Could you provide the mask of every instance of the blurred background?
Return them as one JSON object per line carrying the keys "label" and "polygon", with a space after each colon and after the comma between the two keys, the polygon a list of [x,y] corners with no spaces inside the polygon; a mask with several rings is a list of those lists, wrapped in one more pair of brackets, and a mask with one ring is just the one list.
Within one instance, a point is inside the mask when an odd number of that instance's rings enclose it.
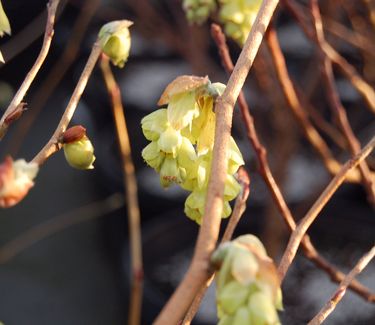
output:
{"label": "blurred background", "polygon": [[[71,169],[60,152],[51,157],[40,170],[35,186],[21,203],[12,208],[0,211],[0,321],[7,325],[42,324],[126,324],[129,295],[129,258],[127,216],[123,195],[122,174],[110,103],[98,66],[92,75],[71,124],[84,124],[95,148],[95,170],[81,171]],[[184,215],[183,208],[187,193],[176,187],[164,190],[160,187],[158,175],[143,162],[140,151],[148,144],[140,129],[141,118],[156,109],[159,96],[170,81],[181,74],[209,75],[211,81],[226,83],[227,78],[209,32],[209,23],[194,28],[188,25],[180,1],[61,0],[51,49],[46,61],[25,99],[29,109],[10,129],[0,146],[1,161],[9,153],[15,158],[32,159],[50,138],[63,112],[82,70],[100,27],[109,20],[128,19],[133,21],[131,55],[124,69],[113,69],[121,88],[138,182],[141,214],[145,276],[142,322],[149,325],[159,312],[186,270],[194,247],[198,226]],[[289,109],[277,80],[268,48],[262,46],[244,89],[261,140],[267,149],[272,170],[296,219],[301,219],[331,178],[323,163],[304,136],[302,130]],[[373,243],[375,236],[375,215],[361,184],[346,183],[337,192],[309,231],[312,240],[323,256],[344,272],[348,272]],[[344,139],[332,116],[321,79],[315,43],[309,40],[285,8],[281,5],[273,19],[290,74],[311,105],[307,113],[338,161],[345,162],[350,156]],[[0,39],[0,48],[7,63],[0,66],[0,109],[5,109],[39,53],[46,17],[46,1],[2,0],[3,5],[12,26],[12,36]],[[367,1],[332,0],[320,2],[328,42],[351,63],[370,85],[375,86],[374,29]],[[256,158],[247,138],[240,114],[236,108],[233,126],[233,134],[243,154],[251,182],[247,209],[235,234],[252,233],[261,238],[273,258],[278,262],[286,245],[289,234],[258,171]],[[314,316],[336,288],[327,275],[299,254],[283,285],[285,311],[280,315],[284,324],[304,324]],[[375,121],[364,100],[343,75],[335,70],[336,85],[354,131],[361,143],[365,144],[375,132]],[[375,324],[375,306],[349,291],[326,324]],[[210,289],[193,324],[216,324],[216,317],[214,289]],[[362,283],[375,291],[375,263],[369,265],[360,277]],[[234,62],[240,51],[238,45],[229,39],[228,43]],[[367,160],[371,170],[375,167],[373,155]],[[298,1],[305,9],[306,2]]]}

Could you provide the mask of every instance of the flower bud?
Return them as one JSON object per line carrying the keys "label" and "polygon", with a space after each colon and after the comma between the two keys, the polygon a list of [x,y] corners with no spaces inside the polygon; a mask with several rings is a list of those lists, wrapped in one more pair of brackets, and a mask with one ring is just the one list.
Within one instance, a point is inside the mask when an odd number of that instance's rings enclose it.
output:
{"label": "flower bud", "polygon": [[186,173],[184,169],[178,167],[176,159],[167,156],[161,166],[160,173],[160,182],[163,187],[169,187],[171,184],[176,183],[181,183],[183,179],[186,175]]}
{"label": "flower bud", "polygon": [[158,143],[159,148],[166,153],[171,154],[174,159],[177,155],[177,151],[180,147],[182,141],[182,137],[179,131],[177,131],[173,128],[170,125],[160,136],[157,143]]}
{"label": "flower bud", "polygon": [[[201,191],[197,190],[198,191],[193,191],[187,198],[185,202],[185,207],[184,211],[187,216],[191,219],[198,223],[199,225],[201,224],[205,206],[205,198],[206,194],[205,191]],[[224,201],[222,214],[222,218],[228,218],[231,213],[231,208],[228,202]]]}
{"label": "flower bud", "polygon": [[275,307],[272,301],[268,296],[261,292],[257,292],[250,296],[248,304],[248,308],[250,313],[251,320],[251,324],[258,325],[268,325],[281,324],[278,317]]}
{"label": "flower bud", "polygon": [[186,13],[187,18],[190,23],[194,23],[201,24],[209,17],[210,13],[214,11],[216,8],[216,4],[214,0],[184,0],[183,3],[183,8]]}
{"label": "flower bud", "polygon": [[252,324],[250,320],[250,313],[247,307],[240,307],[236,312],[234,317],[232,325],[247,325]]}
{"label": "flower bud", "polygon": [[252,253],[244,248],[238,247],[233,257],[231,272],[233,277],[242,285],[247,285],[253,282],[259,269],[259,265],[257,260]]}
{"label": "flower bud", "polygon": [[4,162],[0,166],[0,207],[7,208],[13,206],[23,199],[27,194],[30,189],[34,184],[33,180],[36,176],[38,172],[38,165],[32,162],[28,163],[25,160],[21,159],[13,161],[11,157],[6,157]]}
{"label": "flower bud", "polygon": [[142,151],[142,156],[143,158],[149,166],[155,169],[156,171],[160,171],[160,167],[163,162],[165,157],[165,153],[161,152],[157,143],[157,142],[153,141],[147,145]]}
{"label": "flower bud", "polygon": [[94,169],[93,162],[95,161],[94,150],[93,146],[90,140],[85,136],[80,139],[80,140],[64,144],[63,146],[65,158],[71,167],[84,170],[87,169]]}
{"label": "flower bud", "polygon": [[221,309],[227,314],[234,314],[239,307],[247,302],[249,294],[247,287],[243,285],[236,281],[231,281],[224,286],[218,295],[217,300],[218,304],[219,304]]}
{"label": "flower bud", "polygon": [[141,124],[143,133],[147,140],[154,141],[158,140],[160,136],[160,134],[164,132],[167,128],[168,124],[167,117],[167,110],[165,109],[159,109],[144,117],[141,121]]}
{"label": "flower bud", "polygon": [[131,44],[131,39],[130,34],[128,29],[133,23],[127,20],[121,20],[117,21],[113,21],[104,25],[100,30],[98,35],[100,44],[104,53],[109,56],[113,64],[121,68],[124,66],[128,58]]}

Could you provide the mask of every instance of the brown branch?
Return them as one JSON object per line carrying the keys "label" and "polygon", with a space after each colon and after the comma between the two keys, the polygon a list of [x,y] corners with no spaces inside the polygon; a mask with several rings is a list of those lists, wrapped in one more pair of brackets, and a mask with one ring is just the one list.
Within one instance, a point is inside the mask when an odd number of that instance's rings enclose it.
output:
{"label": "brown branch", "polygon": [[48,10],[48,14],[43,42],[41,50],[35,62],[11,102],[0,120],[0,140],[4,136],[9,125],[5,123],[6,118],[16,110],[19,106],[25,95],[32,83],[40,69],[46,58],[48,54],[54,31],[54,26],[56,10],[60,0],[52,0],[47,4]]}
{"label": "brown branch", "polygon": [[[375,91],[362,77],[351,64],[334,49],[330,44],[325,41],[322,47],[322,49],[327,56],[342,72],[362,96],[365,100],[369,109],[375,114]],[[306,15],[299,5],[296,4],[294,0],[283,0],[283,4],[287,7],[289,11],[295,18],[305,33],[312,41],[316,42],[315,34],[312,29],[308,22],[310,22],[306,16]]]}
{"label": "brown branch", "polygon": [[375,55],[375,47],[369,38],[361,34],[350,29],[336,21],[327,17],[323,17],[324,28],[331,34],[352,45],[356,47],[364,52],[373,58]]}
{"label": "brown branch", "polygon": [[299,246],[308,229],[317,217],[320,212],[336,191],[339,186],[343,183],[348,172],[353,168],[354,168],[371,153],[375,146],[375,137],[373,137],[367,145],[354,157],[344,164],[340,171],[331,181],[310,209],[304,218],[300,222],[292,234],[287,247],[281,260],[278,271],[281,282],[284,279],[285,275],[295,256]]}
{"label": "brown branch", "polygon": [[[285,222],[291,231],[295,231],[296,225],[294,219],[276,182],[269,166],[267,155],[267,151],[261,143],[254,125],[254,121],[242,91],[239,97],[239,106],[244,122],[248,138],[256,154],[258,161],[261,176],[268,187],[279,211]],[[309,236],[305,235],[302,241],[302,245],[305,256],[313,262],[316,266],[320,268],[328,274],[332,280],[338,283],[346,276],[323,258],[319,254],[311,242]],[[226,42],[225,36],[218,25],[212,23],[211,30],[211,34],[217,45],[223,66],[228,73],[233,72],[233,65]],[[375,302],[375,295],[370,292],[367,288],[355,280],[350,286],[350,289],[357,293],[368,301]]]}
{"label": "brown branch", "polygon": [[233,72],[230,77],[226,88],[222,96],[218,98],[215,105],[216,119],[215,135],[211,170],[207,192],[205,211],[201,227],[199,232],[194,254],[191,264],[184,278],[154,323],[157,325],[176,324],[184,317],[195,296],[207,279],[209,274],[210,257],[215,248],[218,238],[223,206],[223,196],[226,173],[228,163],[227,156],[234,106],[239,94],[257,53],[265,32],[278,3],[278,0],[266,0],[263,1],[256,19],[235,67]]}
{"label": "brown branch", "polygon": [[29,247],[42,240],[71,226],[106,215],[111,212],[120,208],[125,204],[120,194],[116,193],[100,201],[91,203],[55,217],[28,230],[24,232],[1,247],[0,248],[0,264],[4,264]]}
{"label": "brown branch", "polygon": [[[276,73],[288,105],[310,143],[321,158],[327,170],[334,176],[340,170],[341,165],[333,156],[327,144],[311,123],[306,112],[304,111],[303,106],[298,97],[296,89],[289,75],[286,64],[285,59],[280,47],[275,30],[271,27],[267,31],[266,39],[268,47],[269,47]],[[360,177],[359,173],[354,170],[347,176],[352,181],[358,181]]]}
{"label": "brown branch", "polygon": [[35,121],[38,115],[43,108],[50,96],[58,85],[76,58],[83,38],[90,22],[96,11],[100,3],[100,0],[86,0],[81,9],[80,13],[76,19],[66,46],[61,56],[57,59],[55,64],[38,89],[29,102],[31,108],[26,117],[18,123],[12,135],[12,140],[8,145],[9,149],[4,152],[8,152],[11,156],[15,157],[25,137]]}
{"label": "brown branch", "polygon": [[34,157],[32,161],[37,163],[41,165],[53,154],[58,151],[61,147],[59,143],[59,139],[61,135],[66,129],[72,118],[79,101],[84,90],[87,84],[89,78],[102,51],[98,41],[96,41],[93,46],[92,50],[74,91],[69,102],[61,119],[55,131],[50,139],[47,143],[38,154]]}
{"label": "brown branch", "polygon": [[[250,179],[245,169],[241,167],[238,172],[238,180],[242,187],[241,192],[237,198],[235,202],[234,208],[222,238],[221,243],[231,240],[234,231],[246,208],[246,202],[250,193]],[[201,302],[204,297],[207,290],[211,284],[214,279],[215,275],[214,271],[210,269],[210,276],[201,288],[195,297],[186,315],[181,324],[182,325],[186,325],[190,324],[199,309]]]}
{"label": "brown branch", "polygon": [[140,215],[137,191],[137,183],[135,175],[135,170],[131,155],[131,149],[128,130],[127,127],[121,97],[121,92],[111,70],[108,57],[102,55],[100,66],[109,96],[111,100],[114,119],[116,127],[117,138],[121,155],[124,178],[125,195],[126,199],[130,238],[130,251],[132,272],[131,283],[131,292],[128,323],[130,325],[137,325],[141,323],[142,292],[143,288],[143,273],[142,250],[142,245],[140,225]]}
{"label": "brown branch", "polygon": [[307,325],[318,325],[322,323],[336,307],[346,293],[346,290],[349,285],[358,274],[362,272],[362,271],[375,256],[375,246],[373,246],[370,251],[365,254],[357,263],[355,266],[342,281],[337,289],[330,299],[314,318]]}
{"label": "brown branch", "polygon": [[[317,44],[320,50],[320,59],[322,67],[322,74],[325,84],[326,94],[329,100],[330,105],[342,130],[344,135],[346,138],[353,156],[360,151],[361,147],[360,143],[356,137],[351,127],[345,110],[341,103],[335,84],[333,73],[332,64],[330,60],[323,50],[324,44],[326,43],[324,35],[322,22],[319,8],[317,0],[310,0],[310,6],[315,28]],[[361,172],[363,184],[367,192],[368,200],[375,206],[375,187],[374,178],[366,162],[363,161],[358,165]]]}

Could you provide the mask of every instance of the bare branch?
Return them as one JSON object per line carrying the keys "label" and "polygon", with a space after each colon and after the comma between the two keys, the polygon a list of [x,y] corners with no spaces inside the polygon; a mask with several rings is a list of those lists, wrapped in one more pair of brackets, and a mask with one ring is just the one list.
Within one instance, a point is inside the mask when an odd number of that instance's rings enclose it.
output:
{"label": "bare branch", "polygon": [[346,293],[346,289],[353,280],[368,264],[375,256],[375,246],[373,246],[370,251],[365,254],[358,262],[355,266],[349,273],[342,281],[337,289],[330,299],[320,311],[307,325],[318,325],[322,323],[336,307]]}
{"label": "bare branch", "polygon": [[137,191],[137,183],[135,175],[135,170],[131,155],[131,149],[128,131],[127,127],[122,103],[120,90],[111,70],[108,57],[102,55],[101,64],[101,68],[106,87],[112,103],[112,109],[115,123],[118,142],[122,160],[122,166],[124,177],[125,196],[126,196],[128,220],[130,237],[130,243],[132,274],[131,285],[132,283],[129,311],[128,325],[139,325],[141,320],[142,295],[143,279],[142,245],[140,223],[140,214]]}

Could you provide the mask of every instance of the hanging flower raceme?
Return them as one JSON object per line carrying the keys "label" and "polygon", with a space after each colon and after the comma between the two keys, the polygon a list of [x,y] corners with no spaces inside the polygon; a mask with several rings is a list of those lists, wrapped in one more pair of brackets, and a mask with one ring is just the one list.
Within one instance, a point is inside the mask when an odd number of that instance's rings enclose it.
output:
{"label": "hanging flower raceme", "polygon": [[222,244],[214,253],[211,260],[213,265],[218,269],[216,280],[217,292],[217,305],[218,309],[219,325],[274,325],[281,324],[278,317],[277,310],[282,310],[282,296],[276,268],[272,260],[268,257],[264,247],[257,237],[250,235],[243,235],[232,241]]}
{"label": "hanging flower raceme", "polygon": [[[161,96],[158,104],[168,106],[157,110],[142,119],[141,124],[144,135],[151,142],[142,150],[142,155],[147,164],[160,174],[160,182],[163,187],[168,187],[173,184],[178,184],[184,189],[192,192],[188,197],[185,203],[185,212],[188,217],[200,224],[203,216],[205,200],[212,157],[215,127],[215,114],[213,110],[214,101],[217,96],[221,95],[226,86],[219,83],[211,83],[207,77],[182,76],[177,78],[168,85]],[[244,162],[241,154],[233,138],[231,138],[228,160],[228,173],[224,193],[224,202],[223,217],[228,217],[232,211],[228,202],[235,198],[240,191],[240,186],[233,176]]]}
{"label": "hanging flower raceme", "polygon": [[254,22],[262,2],[261,0],[219,0],[221,5],[219,13],[219,17],[221,21],[224,25],[224,30],[227,35],[232,38],[241,46],[243,46]]}
{"label": "hanging flower raceme", "polygon": [[5,208],[11,207],[15,205],[23,199],[34,185],[33,181],[37,174],[39,169],[37,164],[32,162],[28,163],[23,159],[19,159],[15,161],[10,157],[6,157],[4,162],[0,166],[0,207]]}
{"label": "hanging flower raceme", "polygon": [[192,23],[201,24],[206,21],[209,16],[216,8],[216,1],[214,0],[184,0],[183,3],[183,8],[186,13],[186,16],[189,22]]}
{"label": "hanging flower raceme", "polygon": [[100,44],[104,53],[109,57],[114,65],[120,67],[120,68],[124,67],[129,55],[131,43],[131,39],[129,31],[129,27],[133,24],[131,21],[125,20],[118,20],[120,21],[115,21],[105,24],[100,30],[98,35]]}
{"label": "hanging flower raceme", "polygon": [[62,137],[61,141],[63,144],[64,154],[67,161],[70,166],[74,168],[83,170],[88,169],[92,169],[94,168],[93,164],[96,158],[94,154],[94,148],[90,140],[86,135],[86,129],[79,125],[72,127],[65,131]]}

